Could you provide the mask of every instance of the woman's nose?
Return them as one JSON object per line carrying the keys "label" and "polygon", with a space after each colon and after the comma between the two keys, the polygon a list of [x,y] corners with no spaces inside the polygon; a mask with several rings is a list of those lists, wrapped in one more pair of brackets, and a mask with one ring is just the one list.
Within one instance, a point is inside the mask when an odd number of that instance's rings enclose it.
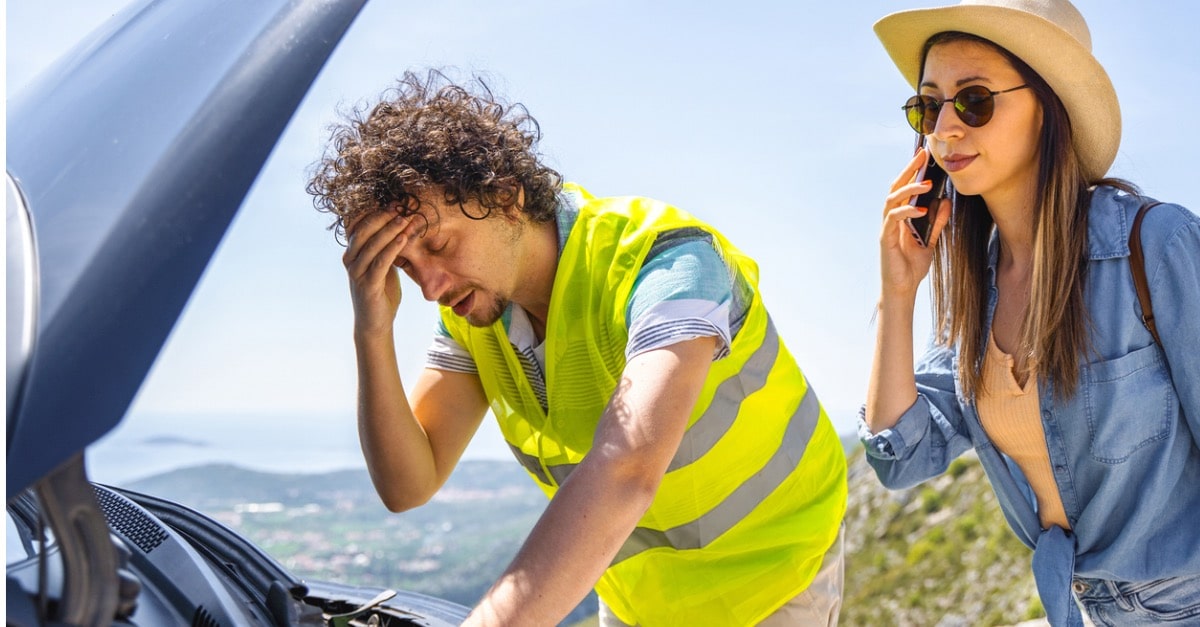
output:
{"label": "woman's nose", "polygon": [[[942,102],[935,122],[935,126],[931,135],[936,139],[942,141],[961,136],[964,131],[965,125],[959,117],[957,111],[954,110],[955,104],[953,98]],[[948,104],[950,109],[946,110]]]}

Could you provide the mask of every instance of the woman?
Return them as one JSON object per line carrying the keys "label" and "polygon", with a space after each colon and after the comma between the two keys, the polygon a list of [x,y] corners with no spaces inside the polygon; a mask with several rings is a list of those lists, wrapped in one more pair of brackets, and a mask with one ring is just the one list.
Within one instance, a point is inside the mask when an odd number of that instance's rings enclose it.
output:
{"label": "woman", "polygon": [[[1200,218],[1177,205],[1158,205],[1146,213],[1140,236],[1161,347],[1143,324],[1129,260],[1129,228],[1140,207],[1148,203],[1129,183],[1103,178],[1114,159],[1120,137],[1120,111],[1110,79],[1090,52],[1090,35],[1081,14],[1067,1],[967,0],[957,6],[909,11],[886,16],[874,28],[896,65],[919,93],[905,105],[906,116],[926,144],[899,175],[886,201],[881,239],[882,292],[874,363],[861,428],[869,459],[885,486],[905,488],[941,473],[957,455],[975,448],[1014,532],[1032,549],[1035,580],[1052,625],[1082,623],[1072,591],[1097,625],[1200,621],[1200,292]],[[913,314],[917,288],[932,266],[936,340],[913,368]],[[930,184],[913,181],[928,153],[949,175],[954,192],[931,208],[907,205]],[[906,220],[935,215],[928,249],[911,236]]]}

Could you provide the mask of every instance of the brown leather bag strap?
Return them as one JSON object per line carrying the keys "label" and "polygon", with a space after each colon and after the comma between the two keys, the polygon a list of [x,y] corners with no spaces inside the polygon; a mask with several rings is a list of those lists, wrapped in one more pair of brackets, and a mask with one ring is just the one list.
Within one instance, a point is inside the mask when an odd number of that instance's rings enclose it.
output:
{"label": "brown leather bag strap", "polygon": [[1143,205],[1137,213],[1132,225],[1129,242],[1130,256],[1130,267],[1132,276],[1142,312],[1142,321],[1151,334],[1157,344],[1161,347],[1162,343],[1156,328],[1152,308],[1150,291],[1146,275],[1140,235],[1141,223],[1147,211],[1161,203],[1155,202]]}

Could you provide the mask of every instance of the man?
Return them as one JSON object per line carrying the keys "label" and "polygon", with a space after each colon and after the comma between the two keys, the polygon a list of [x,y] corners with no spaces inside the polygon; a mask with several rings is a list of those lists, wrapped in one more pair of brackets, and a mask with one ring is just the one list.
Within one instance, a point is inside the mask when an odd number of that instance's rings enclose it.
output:
{"label": "man", "polygon": [[[842,555],[839,531],[846,498],[845,459],[833,427],[769,320],[757,291],[757,266],[709,226],[670,206],[644,198],[594,198],[538,162],[536,124],[523,107],[499,104],[484,85],[476,94],[433,73],[424,79],[408,73],[393,93],[366,115],[334,129],[333,146],[308,185],[318,208],[336,215],[335,227],[349,238],[344,260],[350,278],[358,365],[360,438],[373,481],[387,508],[399,512],[425,503],[446,480],[489,408],[517,459],[552,500],[513,562],[475,608],[467,624],[555,624],[595,586],[601,599],[602,625],[833,624],[840,606]],[[398,374],[392,325],[401,299],[397,266],[441,309],[441,322],[423,372],[407,392]]]}

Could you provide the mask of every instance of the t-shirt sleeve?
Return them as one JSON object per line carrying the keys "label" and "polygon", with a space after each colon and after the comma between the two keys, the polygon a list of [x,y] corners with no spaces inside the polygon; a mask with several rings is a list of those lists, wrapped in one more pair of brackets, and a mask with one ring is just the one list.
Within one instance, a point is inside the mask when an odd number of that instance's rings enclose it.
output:
{"label": "t-shirt sleeve", "polygon": [[426,367],[436,369],[471,374],[478,374],[478,368],[469,352],[451,336],[443,321],[439,319],[432,343],[427,350]]}
{"label": "t-shirt sleeve", "polygon": [[728,354],[730,342],[743,315],[749,289],[742,279],[734,273],[715,247],[711,234],[699,229],[682,229],[661,234],[643,264],[635,282],[626,313],[629,335],[625,358],[629,359],[641,353],[699,337],[714,337],[719,340],[712,359],[720,359]]}

